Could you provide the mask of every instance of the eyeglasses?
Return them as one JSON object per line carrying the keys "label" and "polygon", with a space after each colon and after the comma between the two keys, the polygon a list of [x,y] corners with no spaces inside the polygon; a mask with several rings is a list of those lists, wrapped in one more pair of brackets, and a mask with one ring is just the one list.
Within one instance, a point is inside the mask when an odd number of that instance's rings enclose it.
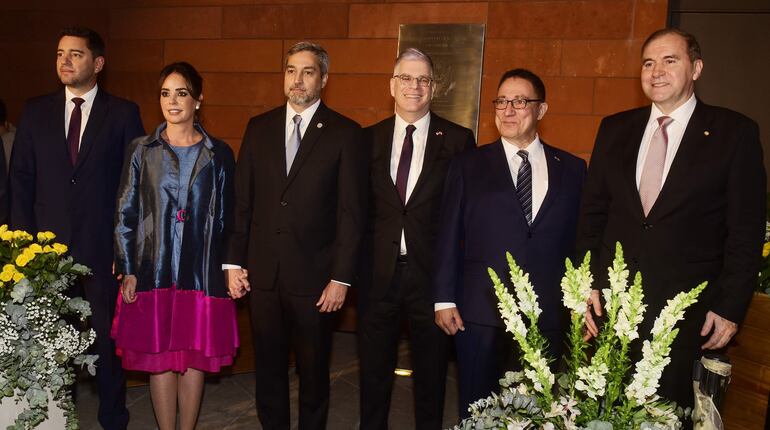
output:
{"label": "eyeglasses", "polygon": [[410,75],[406,74],[399,74],[392,77],[399,79],[401,85],[406,87],[411,85],[412,81],[415,80],[420,87],[429,87],[433,81],[433,78],[425,76],[414,77]]}
{"label": "eyeglasses", "polygon": [[526,108],[527,104],[533,102],[543,102],[543,99],[516,99],[508,100],[504,98],[497,98],[491,101],[496,110],[505,110],[510,102],[513,108],[518,110]]}

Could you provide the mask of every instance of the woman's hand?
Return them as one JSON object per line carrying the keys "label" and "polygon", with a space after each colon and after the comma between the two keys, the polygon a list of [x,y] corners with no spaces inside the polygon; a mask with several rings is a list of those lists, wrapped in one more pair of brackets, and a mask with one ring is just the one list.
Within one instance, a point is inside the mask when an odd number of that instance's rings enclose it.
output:
{"label": "woman's hand", "polygon": [[122,284],[120,290],[124,303],[130,304],[136,301],[136,289],[137,279],[135,275],[124,275],[122,280]]}

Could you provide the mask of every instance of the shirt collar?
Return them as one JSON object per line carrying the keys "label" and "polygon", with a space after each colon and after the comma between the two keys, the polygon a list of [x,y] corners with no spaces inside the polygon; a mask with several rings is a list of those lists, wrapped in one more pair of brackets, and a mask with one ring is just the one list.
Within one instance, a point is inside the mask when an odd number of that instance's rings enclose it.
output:
{"label": "shirt collar", "polygon": [[98,83],[90,90],[84,94],[80,96],[75,95],[66,85],[65,88],[65,99],[67,103],[73,103],[71,98],[79,97],[85,100],[82,107],[89,107],[93,105],[93,102],[98,91]]}
{"label": "shirt collar", "polygon": [[413,123],[409,123],[397,114],[395,114],[395,123],[394,127],[399,133],[403,132],[409,124],[414,125],[416,129],[414,133],[417,134],[425,134],[427,133],[430,120],[430,112],[428,112],[422,117]]}
{"label": "shirt collar", "polygon": [[667,115],[666,115],[659,109],[657,105],[653,103],[652,106],[650,116],[648,123],[648,125],[662,116],[667,116],[673,119],[675,123],[678,123],[684,125],[688,123],[697,103],[697,100],[694,93],[686,102]]}
{"label": "shirt collar", "polygon": [[[537,133],[534,139],[524,150],[528,152],[528,158],[539,157],[544,151],[543,146],[538,134]],[[503,137],[501,137],[506,154],[510,153],[514,155],[521,149],[516,145],[508,141]],[[511,158],[510,156],[507,158]]]}
{"label": "shirt collar", "polygon": [[293,117],[298,114],[301,116],[303,126],[307,126],[310,122],[320,105],[320,97],[316,102],[304,110],[303,112],[299,113],[296,112],[287,101],[286,108],[286,120],[287,128],[289,124],[293,124]]}

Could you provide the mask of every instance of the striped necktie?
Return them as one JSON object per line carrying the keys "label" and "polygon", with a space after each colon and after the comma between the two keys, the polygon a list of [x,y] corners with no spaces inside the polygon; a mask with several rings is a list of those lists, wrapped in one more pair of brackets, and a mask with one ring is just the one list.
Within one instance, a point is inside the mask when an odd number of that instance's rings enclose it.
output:
{"label": "striped necktie", "polygon": [[532,221],[532,172],[531,165],[528,159],[528,152],[524,150],[518,150],[517,155],[523,159],[519,168],[517,178],[516,193],[528,224],[531,225]]}

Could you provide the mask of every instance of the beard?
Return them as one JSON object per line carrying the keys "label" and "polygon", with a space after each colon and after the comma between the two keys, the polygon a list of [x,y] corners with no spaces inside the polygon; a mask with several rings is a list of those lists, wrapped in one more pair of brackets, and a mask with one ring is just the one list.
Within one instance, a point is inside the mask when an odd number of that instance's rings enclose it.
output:
{"label": "beard", "polygon": [[302,88],[306,91],[303,93],[299,93],[291,91],[300,87],[293,87],[289,91],[287,95],[288,100],[293,104],[300,106],[308,106],[315,102],[319,97],[320,93],[320,89]]}

